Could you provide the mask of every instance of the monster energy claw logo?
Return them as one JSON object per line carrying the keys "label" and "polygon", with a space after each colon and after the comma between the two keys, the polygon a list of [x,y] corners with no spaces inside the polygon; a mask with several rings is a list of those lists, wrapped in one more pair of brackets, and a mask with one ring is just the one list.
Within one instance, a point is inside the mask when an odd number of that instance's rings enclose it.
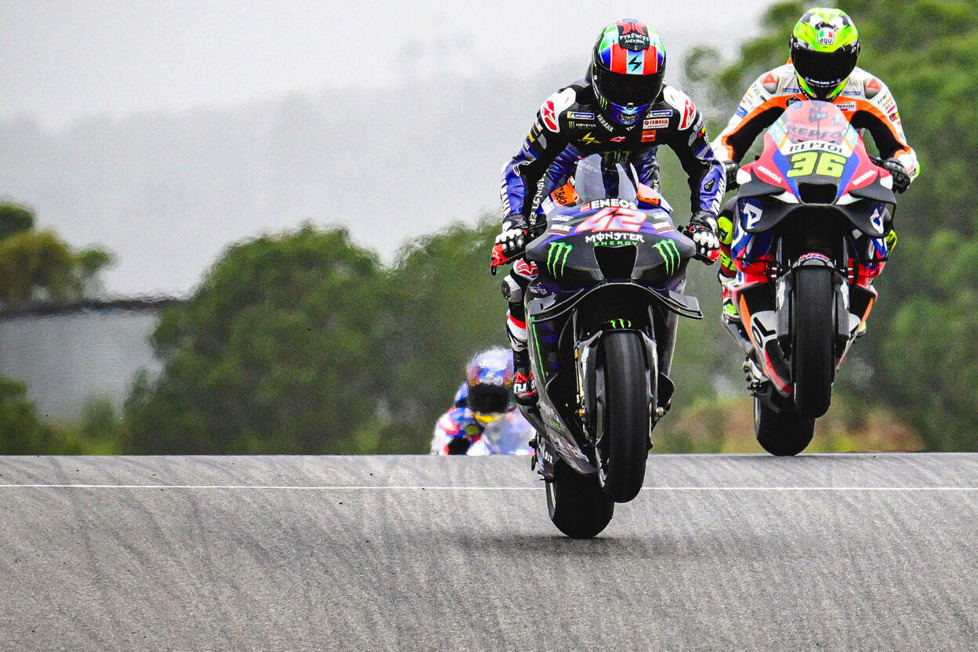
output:
{"label": "monster energy claw logo", "polygon": [[548,250],[547,268],[551,275],[555,277],[563,275],[564,269],[568,256],[573,248],[573,246],[560,242],[552,242]]}
{"label": "monster energy claw logo", "polygon": [[666,269],[666,273],[671,275],[677,271],[681,258],[677,245],[672,239],[666,239],[658,241],[654,246],[662,256]]}

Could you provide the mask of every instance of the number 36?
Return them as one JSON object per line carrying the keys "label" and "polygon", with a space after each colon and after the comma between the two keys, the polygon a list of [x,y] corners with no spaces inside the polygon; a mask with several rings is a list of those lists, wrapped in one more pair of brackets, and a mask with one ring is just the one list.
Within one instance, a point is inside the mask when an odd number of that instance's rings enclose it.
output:
{"label": "number 36", "polygon": [[813,174],[832,177],[841,177],[844,171],[846,163],[846,158],[840,155],[826,152],[817,152],[812,151],[793,154],[790,160],[792,167],[787,173],[788,177],[806,176]]}

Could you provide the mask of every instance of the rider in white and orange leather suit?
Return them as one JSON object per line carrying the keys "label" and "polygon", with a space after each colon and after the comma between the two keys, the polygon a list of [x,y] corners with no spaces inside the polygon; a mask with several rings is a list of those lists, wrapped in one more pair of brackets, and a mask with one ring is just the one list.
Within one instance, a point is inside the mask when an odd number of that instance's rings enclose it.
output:
{"label": "rider in white and orange leather suit", "polygon": [[[882,159],[881,166],[893,175],[894,189],[903,192],[919,174],[920,168],[916,153],[910,146],[904,133],[896,101],[886,85],[879,78],[854,65],[860,48],[858,34],[850,18],[841,10],[816,8],[806,12],[796,26],[790,42],[792,59],[786,64],[762,74],[751,84],[727,126],[711,144],[716,156],[726,166],[728,182],[732,181],[739,164],[757,137],[780,117],[790,103],[810,99],[832,102],[845,114],[856,129],[870,133]],[[729,291],[727,286],[737,273],[730,252],[733,230],[729,210],[723,210],[718,223],[721,247],[719,276],[724,286],[724,317],[734,322],[737,318],[736,309],[728,302]],[[888,243],[895,243],[895,233],[888,223]],[[839,38],[839,46],[832,50],[831,39]],[[841,65],[838,72],[831,69]]]}

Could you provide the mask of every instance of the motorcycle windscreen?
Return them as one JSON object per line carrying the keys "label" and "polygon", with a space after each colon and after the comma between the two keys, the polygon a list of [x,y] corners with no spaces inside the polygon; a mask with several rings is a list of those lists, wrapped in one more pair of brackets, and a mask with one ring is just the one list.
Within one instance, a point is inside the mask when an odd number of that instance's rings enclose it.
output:
{"label": "motorcycle windscreen", "polygon": [[790,104],[778,120],[791,143],[800,143],[814,141],[820,141],[837,144],[842,144],[849,134],[850,124],[844,113],[832,103],[817,101],[806,101]]}
{"label": "motorcycle windscreen", "polygon": [[634,179],[635,175],[629,174],[620,163],[609,164],[602,160],[602,155],[595,154],[580,160],[577,164],[574,176],[574,188],[580,198],[581,204],[612,197],[636,202],[637,192]]}
{"label": "motorcycle windscreen", "polygon": [[[759,185],[785,190],[805,204],[833,204],[845,191],[857,170],[875,172],[857,131],[851,126],[846,115],[835,104],[819,101],[802,101],[788,105],[784,112],[765,134],[763,151],[754,167],[754,179],[744,189],[740,196],[772,194]],[[875,174],[859,177],[870,183]]]}

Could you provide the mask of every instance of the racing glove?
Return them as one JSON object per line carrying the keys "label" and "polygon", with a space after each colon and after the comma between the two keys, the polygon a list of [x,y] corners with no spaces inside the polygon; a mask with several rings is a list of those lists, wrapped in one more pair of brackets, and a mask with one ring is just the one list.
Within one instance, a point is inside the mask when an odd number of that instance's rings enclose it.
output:
{"label": "racing glove", "polygon": [[520,214],[511,214],[503,222],[501,232],[496,238],[491,252],[490,271],[494,276],[498,267],[519,256],[524,252],[528,231],[527,220]]}
{"label": "racing glove", "polygon": [[715,216],[705,211],[700,211],[693,215],[685,234],[693,240],[696,246],[697,256],[709,264],[713,264],[719,257],[720,242],[717,233],[717,221]]}
{"label": "racing glove", "polygon": [[893,183],[893,189],[897,192],[901,193],[907,190],[911,182],[911,179],[904,166],[895,158],[890,158],[883,161],[881,166],[888,171],[892,175]]}

